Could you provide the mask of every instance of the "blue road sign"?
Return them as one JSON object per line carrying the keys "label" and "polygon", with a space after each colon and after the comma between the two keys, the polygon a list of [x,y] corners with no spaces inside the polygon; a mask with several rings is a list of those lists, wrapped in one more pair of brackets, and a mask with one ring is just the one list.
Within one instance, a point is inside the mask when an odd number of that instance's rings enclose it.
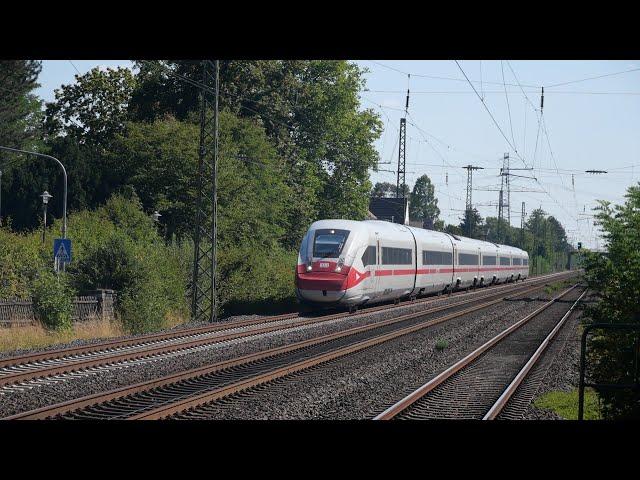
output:
{"label": "blue road sign", "polygon": [[54,242],[53,252],[54,254],[54,260],[58,262],[58,264],[67,263],[71,262],[71,239],[55,239]]}

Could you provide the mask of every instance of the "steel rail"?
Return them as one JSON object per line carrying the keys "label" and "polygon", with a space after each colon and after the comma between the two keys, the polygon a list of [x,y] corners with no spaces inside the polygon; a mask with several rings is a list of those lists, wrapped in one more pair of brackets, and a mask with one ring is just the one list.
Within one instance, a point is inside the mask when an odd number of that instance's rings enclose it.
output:
{"label": "steel rail", "polygon": [[[293,312],[267,318],[232,321],[214,325],[208,325],[165,332],[146,334],[123,340],[113,340],[75,347],[67,347],[40,352],[0,358],[0,369],[9,367],[13,367],[44,360],[49,360],[91,353],[96,353],[107,350],[152,342],[157,342],[169,339],[185,337],[202,333],[207,333],[270,323],[301,317],[300,313]],[[435,298],[427,298],[416,302],[408,300],[397,304],[369,307],[354,314],[346,312],[338,312],[315,318],[332,319],[371,313],[379,311],[390,310],[408,305],[428,304],[443,299],[439,296]],[[543,276],[531,277],[531,282],[561,278],[570,274],[572,272],[562,272]],[[474,293],[460,292],[452,294],[449,297],[455,297],[482,293],[482,289]],[[492,290],[503,290],[514,286],[509,284],[492,287]]]}
{"label": "steel rail", "polygon": [[532,367],[537,363],[544,352],[572,313],[575,308],[586,294],[588,290],[585,290],[547,336],[536,350],[529,360],[485,415],[482,420],[494,420],[500,414],[520,385],[527,376]]}
{"label": "steel rail", "polygon": [[[120,388],[104,393],[99,393],[13,415],[5,419],[43,419],[121,398],[140,392],[144,392],[164,386],[218,372],[231,368],[256,362],[260,360],[295,351],[341,338],[399,323],[482,300],[487,297],[466,300],[452,305],[444,305],[432,310],[411,313],[395,318],[372,324],[356,327],[260,352],[255,353],[156,379]],[[493,292],[501,297],[484,303],[410,326],[334,351],[342,352],[339,357],[415,331],[433,326],[452,319],[463,316],[504,301],[503,292]],[[264,383],[266,378],[273,379],[327,361],[332,352],[313,358],[308,361],[286,366],[274,372],[268,372],[259,376],[259,383]],[[232,384],[221,389],[208,391],[214,400],[217,395],[227,396]],[[543,283],[514,292],[517,296],[545,287]],[[241,391],[246,388],[250,379],[237,382]],[[163,407],[161,415],[165,415],[168,407]],[[198,397],[199,401],[208,396],[204,394]],[[145,412],[144,418],[153,413]],[[270,373],[277,376],[269,377]],[[359,348],[353,350],[354,345]]]}
{"label": "steel rail", "polygon": [[[65,360],[63,356],[58,364],[25,370],[0,376],[0,387],[39,378],[125,361],[130,361],[205,345],[219,343],[239,338],[249,337],[281,330],[285,330],[307,325],[326,322],[338,318],[349,316],[347,312],[320,317],[305,318],[299,321],[284,325],[268,325],[264,327],[252,330],[232,333],[215,337],[210,337],[199,339],[188,338],[169,345],[146,345],[140,342],[136,342],[123,347],[133,345],[133,349],[140,343],[139,349],[131,351],[110,353],[101,349],[91,352],[83,352],[96,354],[85,358]],[[444,305],[431,311],[436,312],[500,294],[516,291],[523,286],[513,285],[499,290],[491,290],[483,295]],[[235,324],[202,331],[198,335],[239,328],[243,325]],[[197,335],[192,331],[176,337],[176,339]],[[428,304],[440,299],[430,299],[413,305]],[[161,335],[156,338],[156,342],[173,338]],[[265,323],[270,324],[279,320],[273,319],[268,321],[255,323],[259,325]],[[29,366],[28,364],[16,365],[12,364],[11,367]],[[383,306],[387,309],[397,308],[397,306]],[[369,310],[363,313],[374,313]],[[539,279],[535,285],[544,279]],[[417,314],[424,315],[424,311]],[[103,351],[104,355],[98,356]]]}
{"label": "steel rail", "polygon": [[493,347],[502,340],[534,318],[540,313],[552,305],[558,300],[566,295],[578,286],[577,283],[517,322],[504,330],[448,368],[414,391],[375,417],[374,420],[390,420],[408,408],[455,374],[472,363],[485,352]]}

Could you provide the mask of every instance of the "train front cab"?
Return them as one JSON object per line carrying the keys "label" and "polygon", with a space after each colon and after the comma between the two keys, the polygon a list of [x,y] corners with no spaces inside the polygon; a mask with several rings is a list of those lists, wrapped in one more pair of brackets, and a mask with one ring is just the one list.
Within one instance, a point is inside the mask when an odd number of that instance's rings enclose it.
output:
{"label": "train front cab", "polygon": [[335,304],[344,300],[351,280],[357,276],[359,272],[351,268],[354,257],[351,247],[363,242],[358,241],[362,234],[362,228],[359,222],[340,220],[324,220],[313,223],[303,239],[299,253],[296,271],[296,291],[299,299],[304,302],[316,304]]}

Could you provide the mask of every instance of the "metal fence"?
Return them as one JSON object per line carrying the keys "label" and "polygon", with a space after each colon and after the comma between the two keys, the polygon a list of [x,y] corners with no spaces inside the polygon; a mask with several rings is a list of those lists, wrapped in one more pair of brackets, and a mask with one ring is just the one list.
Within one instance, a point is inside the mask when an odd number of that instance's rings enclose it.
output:
{"label": "metal fence", "polygon": [[[81,296],[75,297],[74,302],[72,316],[72,321],[77,323],[92,320],[110,320],[115,318],[114,305],[116,294],[113,290],[99,290],[92,292],[87,292]],[[33,302],[29,300],[11,298],[0,300],[0,327],[34,325],[38,323],[37,318],[34,311]]]}

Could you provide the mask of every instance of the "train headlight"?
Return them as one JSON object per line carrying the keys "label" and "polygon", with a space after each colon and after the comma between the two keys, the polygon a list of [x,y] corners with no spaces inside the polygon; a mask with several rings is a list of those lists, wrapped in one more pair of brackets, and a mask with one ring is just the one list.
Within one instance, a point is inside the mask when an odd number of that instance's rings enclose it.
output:
{"label": "train headlight", "polygon": [[344,258],[340,257],[337,264],[335,271],[338,272],[340,272],[341,271],[344,264]]}
{"label": "train headlight", "polygon": [[312,265],[307,265],[306,269],[307,271],[311,271],[312,269]]}

